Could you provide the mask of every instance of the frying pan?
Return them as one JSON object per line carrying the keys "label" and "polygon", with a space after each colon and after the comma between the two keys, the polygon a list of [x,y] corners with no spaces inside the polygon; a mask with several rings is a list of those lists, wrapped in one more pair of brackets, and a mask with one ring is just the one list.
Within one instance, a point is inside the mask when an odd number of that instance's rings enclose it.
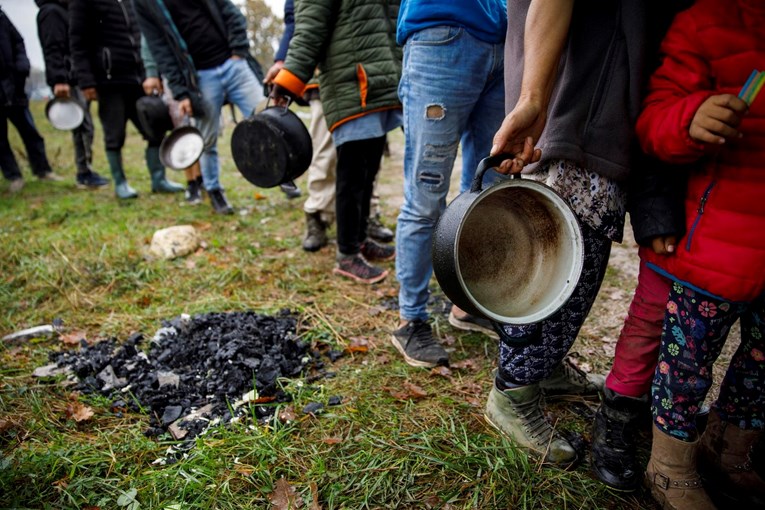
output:
{"label": "frying pan", "polygon": [[195,126],[191,125],[189,118],[185,116],[184,124],[173,129],[161,142],[159,153],[160,160],[165,166],[174,170],[184,170],[199,160],[204,150],[204,140],[202,134]]}

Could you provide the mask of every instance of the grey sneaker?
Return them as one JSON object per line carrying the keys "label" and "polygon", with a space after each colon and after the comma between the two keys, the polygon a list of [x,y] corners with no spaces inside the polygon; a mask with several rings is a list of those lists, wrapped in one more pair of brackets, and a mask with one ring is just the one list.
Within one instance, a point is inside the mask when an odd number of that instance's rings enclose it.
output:
{"label": "grey sneaker", "polygon": [[448,366],[448,354],[433,335],[430,324],[420,319],[410,321],[404,326],[393,332],[391,340],[396,349],[403,355],[406,362],[411,366],[431,368],[440,365]]}
{"label": "grey sneaker", "polygon": [[573,364],[567,356],[553,372],[550,377],[544,380],[539,383],[541,389],[547,399],[563,398],[570,397],[598,397],[603,392],[605,381],[605,376],[598,374],[587,374]]}
{"label": "grey sneaker", "polygon": [[461,330],[479,332],[495,340],[499,340],[499,335],[494,330],[490,321],[484,318],[467,313],[464,317],[460,318],[456,317],[452,308],[450,312],[448,319],[449,324],[456,328]]}
{"label": "grey sneaker", "polygon": [[520,446],[543,458],[544,463],[566,467],[574,463],[577,459],[576,451],[567,440],[560,436],[546,420],[541,408],[541,392],[537,384],[530,385],[506,390],[500,390],[495,383],[489,394],[484,415],[489,424]]}

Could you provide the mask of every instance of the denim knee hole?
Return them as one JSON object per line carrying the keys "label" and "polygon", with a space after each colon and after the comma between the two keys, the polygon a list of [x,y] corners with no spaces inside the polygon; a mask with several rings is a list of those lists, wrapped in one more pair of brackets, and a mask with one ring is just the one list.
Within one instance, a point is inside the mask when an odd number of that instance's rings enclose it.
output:
{"label": "denim knee hole", "polygon": [[443,120],[445,116],[446,111],[445,107],[441,104],[428,104],[425,109],[425,118],[429,120],[438,121]]}

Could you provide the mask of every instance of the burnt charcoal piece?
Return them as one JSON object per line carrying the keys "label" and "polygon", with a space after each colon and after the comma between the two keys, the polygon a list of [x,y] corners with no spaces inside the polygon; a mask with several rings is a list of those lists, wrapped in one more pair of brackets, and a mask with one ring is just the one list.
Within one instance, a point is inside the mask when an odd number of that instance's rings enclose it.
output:
{"label": "burnt charcoal piece", "polygon": [[312,402],[304,406],[302,410],[303,414],[316,414],[322,410],[323,410],[324,406],[323,404],[316,402]]}
{"label": "burnt charcoal piece", "polygon": [[183,408],[180,406],[169,406],[165,408],[161,418],[161,422],[164,427],[168,426],[179,418],[183,412]]}
{"label": "burnt charcoal piece", "polygon": [[328,405],[331,406],[336,406],[342,404],[343,398],[344,397],[338,396],[330,396],[328,400]]}

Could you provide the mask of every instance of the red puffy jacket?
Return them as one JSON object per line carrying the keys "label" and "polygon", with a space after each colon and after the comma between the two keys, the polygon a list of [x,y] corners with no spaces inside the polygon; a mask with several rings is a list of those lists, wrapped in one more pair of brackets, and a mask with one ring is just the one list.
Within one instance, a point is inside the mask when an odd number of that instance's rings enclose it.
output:
{"label": "red puffy jacket", "polygon": [[662,44],[663,63],[650,80],[649,89],[636,129],[643,150],[671,163],[698,163],[699,168],[690,176],[685,201],[687,235],[678,244],[676,254],[666,257],[651,254],[649,262],[661,272],[711,295],[733,301],[749,302],[765,292],[765,89],[754,101],[739,128],[744,138],[713,147],[697,143],[689,137],[689,127],[698,108],[708,97],[723,93],[738,94],[753,69],[765,70],[765,0],[698,0],[693,7],[677,15]]}

